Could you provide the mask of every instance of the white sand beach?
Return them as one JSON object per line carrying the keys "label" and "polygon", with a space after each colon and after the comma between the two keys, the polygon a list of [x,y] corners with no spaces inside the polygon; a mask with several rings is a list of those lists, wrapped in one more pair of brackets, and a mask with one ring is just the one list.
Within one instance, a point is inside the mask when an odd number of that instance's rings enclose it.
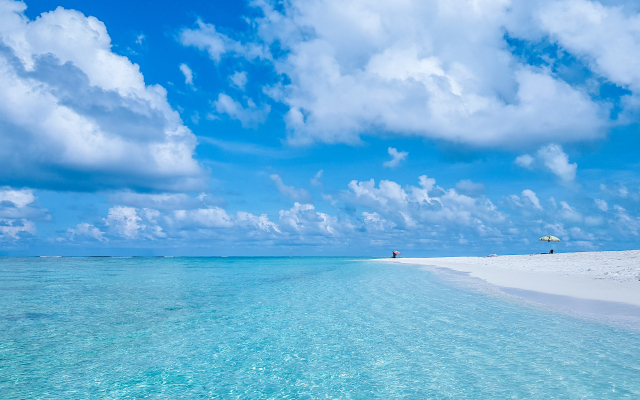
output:
{"label": "white sand beach", "polygon": [[[555,297],[562,296],[594,302],[613,302],[631,306],[640,307],[640,250],[625,251],[567,253],[498,256],[492,257],[405,258],[387,259],[388,262],[417,265],[433,270],[447,271],[445,269],[466,273],[470,276],[479,278],[502,289],[507,293],[519,295],[543,302]],[[538,299],[532,293],[539,294]]]}

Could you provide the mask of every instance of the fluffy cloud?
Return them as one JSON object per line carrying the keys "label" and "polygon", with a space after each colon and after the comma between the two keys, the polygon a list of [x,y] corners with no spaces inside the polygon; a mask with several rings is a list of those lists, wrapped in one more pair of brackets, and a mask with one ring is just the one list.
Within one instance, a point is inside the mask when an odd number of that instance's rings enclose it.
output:
{"label": "fluffy cloud", "polygon": [[192,209],[214,207],[220,207],[225,205],[225,200],[203,193],[195,197],[191,197],[185,194],[179,193],[143,194],[130,191],[111,193],[108,197],[111,203],[139,208],[148,208],[160,210]]}
{"label": "fluffy cloud", "polygon": [[243,127],[248,128],[255,127],[260,123],[265,121],[270,111],[270,107],[267,103],[261,106],[257,106],[250,98],[246,98],[246,107],[226,94],[220,93],[217,100],[212,103],[217,113],[222,114],[226,114],[233,119],[240,121]]}
{"label": "fluffy cloud", "polygon": [[[553,141],[567,142],[601,137],[610,125],[610,104],[592,95],[597,79],[586,82],[565,81],[554,69],[570,57],[583,58],[594,76],[634,89],[639,62],[634,55],[640,44],[634,26],[638,16],[625,14],[620,9],[584,0],[549,2],[545,0],[523,3],[498,0],[441,0],[396,2],[388,1],[365,2],[329,0],[292,1],[279,5],[267,0],[252,2],[263,14],[252,21],[258,34],[243,44],[217,31],[214,26],[198,21],[195,28],[183,30],[179,40],[184,44],[206,50],[215,62],[227,55],[266,60],[284,80],[265,87],[265,92],[289,108],[286,118],[291,143],[329,142],[356,143],[360,134],[393,133],[462,142],[480,146],[516,147]],[[559,52],[547,54],[538,62],[519,55],[523,47],[548,44],[549,40],[561,48]],[[267,49],[276,44],[279,52],[271,54]]]}
{"label": "fluffy cloud", "polygon": [[322,236],[337,236],[346,228],[350,228],[350,224],[343,224],[335,217],[330,216],[326,213],[316,212],[314,206],[310,204],[301,204],[296,202],[292,208],[288,210],[281,210],[279,213],[281,229],[301,235]]}
{"label": "fluffy cloud", "polygon": [[575,179],[577,168],[577,163],[569,163],[568,155],[564,152],[561,146],[557,144],[550,144],[540,148],[537,153],[535,158],[527,154],[516,158],[515,163],[523,168],[532,169],[537,166],[543,166],[551,172],[560,178],[563,183],[570,183]]}
{"label": "fluffy cloud", "polygon": [[284,184],[281,177],[277,174],[273,174],[269,177],[274,183],[279,192],[284,196],[296,201],[308,202],[312,201],[312,198],[308,191],[302,188],[298,189],[292,186],[288,186]]}
{"label": "fluffy cloud", "polygon": [[542,205],[541,207],[540,202],[536,194],[536,193],[529,189],[525,189],[522,193],[522,196],[527,198],[533,205],[536,209],[542,210]]}
{"label": "fluffy cloud", "polygon": [[400,153],[397,149],[390,147],[388,149],[388,153],[392,156],[392,160],[383,163],[383,166],[391,168],[393,168],[397,167],[400,163],[406,159],[409,153],[408,152],[400,151]]}
{"label": "fluffy cloud", "polygon": [[185,28],[180,31],[178,37],[179,42],[185,46],[192,46],[207,52],[210,58],[218,63],[223,55],[229,53],[250,59],[268,57],[268,52],[265,51],[263,47],[254,43],[250,43],[246,45],[232,39],[228,36],[217,31],[214,25],[205,23],[201,20],[197,20],[194,29]]}
{"label": "fluffy cloud", "polygon": [[532,166],[535,160],[531,155],[527,154],[525,154],[517,157],[514,162],[519,166],[525,168],[530,169]]}
{"label": "fluffy cloud", "polygon": [[101,231],[96,227],[91,224],[87,223],[80,223],[74,228],[68,229],[69,236],[69,240],[73,241],[77,238],[82,240],[87,238],[92,239],[99,241],[108,241],[108,239],[104,236],[104,232]]}
{"label": "fluffy cloud", "polygon": [[319,170],[314,177],[314,178],[311,179],[310,182],[313,186],[319,187],[323,187],[324,186],[320,179],[321,178],[323,174],[323,170]]}
{"label": "fluffy cloud", "polygon": [[187,227],[192,228],[228,228],[233,225],[231,218],[224,209],[217,207],[210,208],[189,210],[182,210],[174,211],[174,218],[179,227],[183,228]]}
{"label": "fluffy cloud", "polygon": [[233,85],[239,89],[244,91],[247,80],[248,82],[247,73],[243,71],[237,71],[232,75],[231,75],[229,79],[230,79]]}
{"label": "fluffy cloud", "polygon": [[472,195],[470,196],[476,195],[483,194],[485,190],[485,186],[480,183],[471,182],[473,181],[466,179],[459,181],[456,185],[456,189],[458,193],[466,195]]}
{"label": "fluffy cloud", "polygon": [[569,163],[568,155],[562,150],[561,146],[554,144],[552,144],[542,148],[538,152],[538,157],[543,161],[544,165],[562,180],[566,182],[574,181],[576,175],[577,167],[577,163]]}
{"label": "fluffy cloud", "polygon": [[109,227],[111,231],[117,235],[130,239],[136,238],[140,230],[144,229],[145,225],[140,225],[141,218],[138,216],[135,208],[130,207],[116,206],[108,210],[108,216],[104,221],[105,225]]}
{"label": "fluffy cloud", "polygon": [[474,198],[456,193],[453,189],[446,190],[435,185],[435,180],[421,175],[419,187],[409,185],[405,188],[393,181],[382,180],[376,189],[374,180],[359,182],[354,180],[349,183],[349,192],[345,193],[345,197],[351,202],[371,209],[400,229],[431,229],[432,225],[439,224],[470,228],[470,229],[484,232],[488,231],[485,224],[504,221],[505,217],[487,198]]}
{"label": "fluffy cloud", "polygon": [[609,208],[608,205],[606,201],[601,199],[594,199],[594,201],[596,205],[601,211],[606,212],[610,209]]}
{"label": "fluffy cloud", "polygon": [[36,198],[31,189],[21,189],[19,190],[8,187],[0,187],[0,241],[9,239],[13,240],[18,239],[24,234],[34,235],[36,232],[36,228],[34,220],[48,219],[48,215],[47,210],[40,208],[36,203]]}
{"label": "fluffy cloud", "polygon": [[[618,204],[604,206],[605,200],[596,201],[597,210],[592,199],[571,194],[571,199],[543,199],[531,189],[499,199],[495,203],[478,191],[463,194],[457,189],[438,186],[435,179],[422,175],[415,186],[387,180],[351,181],[342,192],[323,196],[324,202],[314,205],[298,201],[272,214],[239,211],[231,212],[216,204],[216,200],[204,195],[190,197],[177,194],[154,194],[144,195],[125,192],[111,195],[108,200],[118,203],[110,208],[105,218],[79,224],[69,229],[60,241],[70,240],[76,243],[109,241],[110,245],[132,246],[143,243],[147,246],[222,246],[250,245],[260,249],[273,249],[279,246],[332,246],[333,251],[343,246],[368,252],[388,246],[396,248],[400,242],[405,249],[436,251],[458,249],[464,252],[483,251],[492,246],[495,252],[535,252],[539,250],[533,242],[543,235],[553,234],[561,238],[564,249],[592,247],[597,248],[605,242],[631,243],[640,232],[640,223],[635,200],[616,196],[613,201],[626,202],[625,208]],[[15,205],[37,208],[34,203],[35,196],[28,190],[16,191],[8,188],[0,198],[5,199],[3,212]],[[13,218],[13,224],[0,223],[5,240],[35,232],[35,226],[27,219]]]}
{"label": "fluffy cloud", "polygon": [[182,63],[179,67],[180,71],[182,72],[185,77],[185,84],[189,85],[193,85],[193,73],[191,69],[189,68],[187,64]]}
{"label": "fluffy cloud", "polygon": [[58,8],[31,21],[23,13],[26,4],[16,1],[0,0],[0,100],[0,166],[3,182],[40,187],[83,189],[106,187],[123,187],[172,190],[192,189],[203,186],[203,174],[197,162],[192,158],[197,139],[183,124],[178,114],[168,104],[165,90],[160,86],[147,86],[137,65],[111,51],[111,43],[105,25],[94,17],[86,17],[80,12]]}
{"label": "fluffy cloud", "polygon": [[548,32],[552,40],[568,51],[585,60],[592,70],[612,82],[624,87],[629,87],[635,92],[640,90],[640,38],[638,30],[639,14],[626,12],[621,6],[608,7],[597,1],[579,0],[571,0],[559,2],[551,2],[538,13],[541,28]]}
{"label": "fluffy cloud", "polygon": [[270,221],[266,214],[264,214],[257,216],[247,212],[241,211],[237,213],[237,221],[240,226],[246,227],[251,227],[258,231],[282,233],[278,227],[278,225]]}

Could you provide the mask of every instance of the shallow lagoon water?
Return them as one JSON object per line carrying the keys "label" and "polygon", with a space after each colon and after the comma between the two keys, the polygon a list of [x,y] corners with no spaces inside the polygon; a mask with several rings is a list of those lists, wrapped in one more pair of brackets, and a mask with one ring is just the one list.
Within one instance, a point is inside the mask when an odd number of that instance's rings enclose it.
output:
{"label": "shallow lagoon water", "polygon": [[340,258],[1,258],[0,271],[0,399],[45,398],[49,399],[118,398],[381,398],[435,399],[485,398],[640,398],[640,333],[525,305],[449,283],[437,274],[412,267]]}

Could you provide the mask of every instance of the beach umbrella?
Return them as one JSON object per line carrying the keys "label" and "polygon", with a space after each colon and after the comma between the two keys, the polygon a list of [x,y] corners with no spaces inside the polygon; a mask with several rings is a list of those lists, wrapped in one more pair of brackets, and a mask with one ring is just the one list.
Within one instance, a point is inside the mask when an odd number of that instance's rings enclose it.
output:
{"label": "beach umbrella", "polygon": [[[548,235],[544,236],[539,239],[540,241],[553,242],[560,242],[560,239],[552,235]],[[552,248],[549,252],[550,254],[554,252],[553,251]]]}
{"label": "beach umbrella", "polygon": [[397,255],[401,255],[401,253],[397,251],[393,251],[393,258],[396,258]]}

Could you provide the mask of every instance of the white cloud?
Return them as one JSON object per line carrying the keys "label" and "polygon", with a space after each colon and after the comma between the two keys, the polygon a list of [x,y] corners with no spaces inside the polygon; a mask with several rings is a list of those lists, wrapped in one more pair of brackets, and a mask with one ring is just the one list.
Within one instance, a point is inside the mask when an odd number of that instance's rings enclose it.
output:
{"label": "white cloud", "polygon": [[525,189],[522,193],[522,196],[528,198],[535,208],[542,210],[542,207],[536,194],[536,193],[529,189]]}
{"label": "white cloud", "polygon": [[182,72],[185,77],[185,84],[189,85],[193,85],[193,73],[192,71],[187,64],[183,63],[179,66],[180,71]]}
{"label": "white cloud", "polygon": [[485,186],[480,183],[475,183],[468,179],[464,179],[456,183],[456,191],[461,194],[472,196],[483,194],[485,190]]}
{"label": "white cloud", "polygon": [[283,195],[295,201],[309,202],[312,201],[312,198],[308,191],[302,188],[298,189],[292,186],[286,186],[283,182],[281,177],[277,174],[273,174],[269,177],[274,183],[279,192]]}
{"label": "white cloud", "polygon": [[376,212],[371,213],[367,212],[362,212],[363,220],[364,218],[364,223],[368,231],[372,231],[387,232],[391,229],[393,229],[396,225],[393,223],[384,219]]}
{"label": "white cloud", "polygon": [[94,17],[87,17],[76,11],[59,8],[31,21],[23,14],[25,3],[3,0],[0,4],[0,40],[5,44],[0,53],[0,133],[0,167],[3,181],[36,187],[52,187],[61,188],[128,187],[172,190],[193,189],[204,185],[202,169],[192,157],[196,144],[195,136],[183,125],[178,113],[169,106],[164,88],[157,85],[147,86],[137,64],[112,52],[110,38],[104,24]]}
{"label": "white cloud", "polygon": [[533,164],[535,160],[531,155],[527,154],[525,154],[517,157],[514,162],[519,166],[524,168],[531,169]]}
{"label": "white cloud", "polygon": [[263,47],[252,43],[244,45],[217,31],[214,25],[208,24],[198,18],[195,29],[182,29],[178,35],[178,39],[181,44],[185,46],[192,46],[202,50],[206,51],[211,59],[216,62],[220,61],[222,55],[229,53],[245,57],[249,59],[260,58],[268,56]]}
{"label": "white cloud", "polygon": [[219,114],[227,114],[233,119],[240,121],[243,127],[248,128],[255,127],[260,123],[265,121],[271,109],[269,105],[265,104],[259,107],[250,98],[246,98],[247,107],[245,107],[239,102],[235,100],[227,94],[220,93],[217,100],[213,104],[214,107]]}
{"label": "white cloud", "polygon": [[[381,180],[376,189],[374,180],[360,182],[353,180],[348,184],[350,191],[345,193],[346,199],[353,203],[373,210],[400,229],[412,230],[417,228],[432,229],[434,224],[443,224],[443,226],[462,226],[479,231],[488,232],[485,222],[502,222],[505,218],[488,199],[478,199],[456,193],[453,189],[445,190],[435,185],[435,180],[422,176],[420,180],[420,188],[410,185],[405,188],[393,181]],[[435,195],[430,195],[430,191],[435,191]]]}
{"label": "white cloud", "polygon": [[285,231],[294,232],[301,235],[324,236],[338,236],[345,228],[350,229],[350,225],[341,224],[337,218],[321,212],[316,212],[314,206],[310,204],[302,204],[295,202],[293,207],[289,210],[282,210],[279,212],[280,220],[280,228]]}
{"label": "white cloud", "polygon": [[562,150],[562,147],[556,144],[551,144],[540,149],[539,149],[537,154],[547,168],[565,182],[569,182],[574,180],[576,175],[577,167],[577,163],[569,163],[568,155]]}
{"label": "white cloud", "polygon": [[628,196],[629,192],[627,187],[623,186],[618,191],[620,197],[625,198]]}
{"label": "white cloud", "polygon": [[143,194],[128,191],[109,194],[108,198],[112,203],[139,208],[147,208],[161,210],[171,210],[205,208],[212,206],[225,206],[225,200],[203,193],[196,197],[191,197],[182,193]]}
{"label": "white cloud", "polygon": [[[531,242],[546,234],[559,235],[567,246],[578,241],[593,242],[592,237],[606,237],[619,243],[633,244],[640,231],[640,219],[635,209],[628,210],[618,205],[606,208],[611,212],[594,216],[592,199],[572,197],[572,206],[567,201],[550,198],[543,208],[536,193],[529,189],[502,199],[496,205],[482,194],[466,195],[458,193],[458,189],[439,187],[433,178],[423,175],[418,178],[419,185],[404,185],[388,180],[351,181],[346,189],[334,197],[323,193],[322,211],[312,205],[295,201],[292,207],[282,209],[273,215],[246,211],[229,212],[214,203],[221,201],[204,194],[196,197],[177,194],[136,194],[127,192],[110,195],[109,201],[122,203],[111,208],[107,217],[97,224],[83,223],[68,230],[66,237],[72,240],[94,239],[100,241],[138,243],[154,241],[159,246],[182,244],[193,246],[254,245],[264,250],[278,246],[331,245],[332,251],[341,247],[371,249],[402,243],[406,249],[461,249],[473,251],[485,249],[487,241],[504,252],[531,252]],[[0,220],[0,232],[5,240],[14,241],[24,235],[35,234],[35,224],[20,213],[8,223]],[[0,203],[0,213],[15,207],[15,203],[36,209],[31,192],[9,193],[9,188],[0,198],[13,198],[15,202]],[[281,183],[283,192],[291,197],[303,195],[300,189],[285,185],[275,173],[271,180]]]}
{"label": "white cloud", "polygon": [[261,231],[268,232],[274,232],[281,233],[281,232],[276,224],[270,221],[266,214],[262,214],[261,216],[256,216],[250,213],[241,211],[237,213],[237,220],[240,225],[250,226]]}
{"label": "white cloud", "polygon": [[[409,2],[400,3],[389,1],[367,2],[328,0],[301,1],[293,0],[276,9],[269,1],[255,2],[264,14],[254,20],[259,38],[254,38],[265,59],[274,58],[273,66],[278,74],[286,75],[290,83],[274,85],[264,92],[290,108],[286,120],[292,143],[303,144],[317,141],[352,143],[357,142],[361,133],[373,134],[388,132],[468,143],[480,146],[514,147],[553,140],[572,141],[601,137],[608,124],[608,106],[592,100],[586,90],[563,81],[548,69],[523,64],[520,59],[509,52],[504,30],[536,13],[544,2],[529,7],[525,16],[520,15],[526,6],[504,1],[470,3],[466,0]],[[248,45],[242,45],[199,21],[197,32],[200,38],[187,44],[209,49],[211,59],[218,60],[224,54],[243,55]],[[265,50],[275,42],[283,51],[274,56]],[[537,29],[545,29],[539,20],[535,20]]]}
{"label": "white cloud", "polygon": [[609,208],[608,205],[606,201],[601,199],[594,199],[594,201],[596,205],[601,211],[606,212],[610,209]]}
{"label": "white cloud", "polygon": [[323,187],[324,186],[320,179],[321,178],[323,174],[323,170],[319,170],[314,177],[314,178],[311,179],[310,182],[313,186],[319,187]]}
{"label": "white cloud", "polygon": [[132,239],[137,237],[139,231],[144,229],[145,225],[140,225],[141,219],[137,214],[136,209],[131,207],[115,206],[117,207],[110,208],[108,212],[108,217],[104,221],[105,225],[109,226],[111,231],[118,235],[128,239]]}
{"label": "white cloud", "polygon": [[398,152],[398,150],[394,148],[390,147],[388,149],[388,153],[392,156],[392,160],[384,162],[382,166],[387,167],[393,168],[398,166],[400,162],[406,159],[409,153],[407,152],[402,151]]}
{"label": "white cloud", "polygon": [[0,204],[11,203],[7,206],[18,208],[23,208],[35,201],[35,197],[32,190],[28,189],[18,190],[7,187],[3,187],[5,188],[0,188]]}
{"label": "white cloud", "polygon": [[582,215],[565,201],[560,201],[561,209],[558,214],[563,219],[573,223],[578,223],[582,221]]}
{"label": "white cloud", "polygon": [[616,205],[612,208],[615,212],[615,219],[611,221],[619,230],[627,234],[630,234],[634,236],[638,236],[640,228],[640,218],[630,216],[626,209],[620,206]]}
{"label": "white cloud", "polygon": [[50,219],[47,210],[39,207],[36,203],[36,198],[31,189],[15,189],[8,187],[0,187],[0,240],[7,239],[19,239],[21,233],[27,233],[33,235],[36,233],[35,219]]}
{"label": "white cloud", "polygon": [[189,229],[201,227],[206,228],[229,228],[233,226],[232,220],[225,210],[219,207],[211,207],[211,208],[188,210],[177,210],[173,212],[175,220],[180,228],[185,229]]}
{"label": "white cloud", "polygon": [[557,144],[551,144],[541,147],[537,152],[535,158],[527,154],[517,157],[515,163],[523,168],[532,169],[543,166],[560,178],[563,183],[570,183],[575,179],[577,168],[577,163],[569,163],[568,155],[564,152],[561,146]]}
{"label": "white cloud", "polygon": [[[611,125],[612,102],[598,97],[598,86],[605,81],[633,92],[619,99],[623,109],[618,122],[635,122],[640,114],[640,38],[637,32],[638,8],[632,2],[575,0],[515,2],[506,0],[485,1],[449,0],[406,1],[401,3],[385,0],[370,2],[327,0],[294,0],[276,5],[273,1],[261,0],[252,3],[263,15],[249,20],[251,31],[243,36],[244,44],[199,20],[194,28],[182,30],[178,38],[184,45],[206,50],[216,63],[224,56],[238,56],[270,62],[276,73],[286,78],[263,91],[290,108],[286,118],[291,143],[356,143],[360,134],[396,134],[441,139],[480,146],[517,147],[551,142],[572,142],[602,137]],[[557,51],[544,54],[535,63],[510,51],[510,39],[521,41],[525,53],[529,47],[557,47]],[[563,69],[579,68],[565,60],[576,60],[588,70],[588,74],[562,74]],[[279,51],[271,55],[269,48],[275,43]]]}
{"label": "white cloud", "polygon": [[85,223],[80,223],[73,229],[68,229],[68,233],[70,234],[70,240],[74,241],[77,237],[84,238],[91,238],[100,241],[108,241],[108,239],[104,237],[104,233],[102,232],[96,227],[91,224]]}
{"label": "white cloud", "polygon": [[34,223],[25,219],[19,220],[6,220],[0,219],[1,224],[0,225],[0,239],[5,239],[9,238],[18,239],[20,233],[25,232],[34,235],[36,232],[36,228]]}
{"label": "white cloud", "polygon": [[237,71],[232,75],[231,74],[230,79],[233,85],[239,89],[244,91],[247,80],[248,82],[247,73],[243,71]]}
{"label": "white cloud", "polygon": [[592,70],[612,82],[623,87],[630,87],[634,92],[640,89],[640,37],[638,33],[638,23],[640,16],[637,12],[630,12],[619,5],[607,6],[597,1],[575,0],[558,2],[550,2],[541,9],[538,15],[542,29],[549,33],[550,37],[563,48],[588,62]]}

